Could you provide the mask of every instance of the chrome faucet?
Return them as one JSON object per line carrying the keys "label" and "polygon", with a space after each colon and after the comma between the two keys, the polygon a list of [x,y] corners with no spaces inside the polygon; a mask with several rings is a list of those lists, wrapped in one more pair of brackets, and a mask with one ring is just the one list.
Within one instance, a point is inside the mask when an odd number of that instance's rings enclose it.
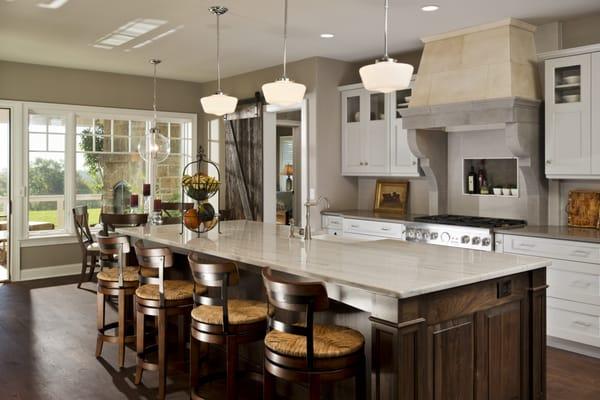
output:
{"label": "chrome faucet", "polygon": [[317,206],[321,201],[325,201],[326,205],[325,209],[330,209],[330,203],[328,199],[324,196],[320,196],[317,201],[310,201],[310,200],[305,203],[306,211],[306,224],[304,230],[304,240],[311,240],[312,238],[310,220],[310,207]]}

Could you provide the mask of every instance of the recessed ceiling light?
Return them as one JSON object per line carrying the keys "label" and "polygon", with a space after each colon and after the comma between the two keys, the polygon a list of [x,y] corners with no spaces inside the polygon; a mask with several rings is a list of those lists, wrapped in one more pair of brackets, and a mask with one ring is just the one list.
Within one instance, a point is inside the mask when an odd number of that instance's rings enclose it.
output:
{"label": "recessed ceiling light", "polygon": [[440,7],[436,5],[426,5],[421,8],[421,10],[426,12],[430,12],[439,10]]}
{"label": "recessed ceiling light", "polygon": [[38,3],[37,6],[41,8],[52,9],[56,9],[60,8],[66,4],[69,0],[52,0],[47,3]]}
{"label": "recessed ceiling light", "polygon": [[326,39],[334,38],[335,36],[334,34],[330,33],[324,33],[320,34],[320,37]]}

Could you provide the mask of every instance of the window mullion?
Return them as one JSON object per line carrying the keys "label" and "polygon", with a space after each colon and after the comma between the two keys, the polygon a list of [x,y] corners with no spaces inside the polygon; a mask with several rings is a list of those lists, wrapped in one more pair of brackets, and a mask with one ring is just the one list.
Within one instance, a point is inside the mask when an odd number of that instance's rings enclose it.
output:
{"label": "window mullion", "polygon": [[76,130],[76,114],[71,112],[66,115],[65,151],[65,202],[64,223],[65,231],[69,233],[73,232],[71,212],[76,203],[76,179],[77,175],[76,170],[76,142],[75,138]]}

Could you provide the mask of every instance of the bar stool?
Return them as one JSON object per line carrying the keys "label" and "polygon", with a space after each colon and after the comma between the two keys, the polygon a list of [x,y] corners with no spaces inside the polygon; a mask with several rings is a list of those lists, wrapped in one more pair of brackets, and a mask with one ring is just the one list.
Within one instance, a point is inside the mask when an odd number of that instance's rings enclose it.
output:
{"label": "bar stool", "polygon": [[[72,209],[75,229],[80,247],[82,252],[82,267],[79,280],[76,288],[81,288],[82,283],[86,281],[91,281],[100,257],[100,253],[98,245],[94,240],[89,227],[89,216],[87,206],[77,206]],[[89,276],[87,271],[89,268]]]}
{"label": "bar stool", "polygon": [[[135,380],[135,384],[140,384],[144,370],[159,371],[159,381],[158,398],[164,399],[166,392],[167,362],[166,340],[167,328],[167,318],[174,316],[179,316],[179,324],[183,324],[184,317],[189,316],[194,304],[193,299],[194,290],[200,293],[204,292],[207,288],[195,287],[194,282],[181,280],[164,280],[165,270],[174,265],[172,252],[167,247],[145,247],[141,240],[136,242],[134,246],[138,262],[143,268],[150,268],[158,271],[158,277],[140,276],[140,286],[135,290],[137,338],[136,344],[137,356],[137,362]],[[144,339],[145,319],[147,315],[157,318],[158,341],[156,346],[145,346]],[[158,355],[158,363],[153,363],[147,360],[147,354],[157,346]],[[183,327],[180,327],[180,340],[185,340]]]}
{"label": "bar stool", "polygon": [[[265,267],[262,274],[270,306],[275,308],[275,312],[269,311],[269,331],[265,337],[264,378],[263,392],[265,400],[271,400],[274,395],[274,377],[294,382],[308,383],[310,400],[320,399],[320,386],[322,382],[332,382],[354,377],[356,388],[356,399],[366,399],[364,338],[360,333],[350,328],[333,325],[318,325],[313,323],[314,313],[328,309],[328,297],[324,284],[317,282],[293,282],[274,277],[270,269]],[[279,310],[298,315],[305,312],[305,321],[298,323],[285,322],[276,315]]]}
{"label": "bar stool", "polygon": [[[190,371],[191,399],[202,399],[197,393],[197,388],[201,382],[206,382],[216,375],[206,376],[199,380],[199,362],[202,345],[215,344],[224,345],[226,352],[226,399],[232,400],[237,398],[237,387],[238,345],[263,340],[267,325],[267,304],[260,301],[229,299],[228,288],[239,284],[239,273],[235,263],[212,264],[205,264],[198,260],[196,255],[190,254],[188,259],[195,283],[204,287],[221,289],[218,297],[194,296],[195,307],[191,313],[192,318],[190,352]],[[259,381],[263,378],[258,374],[246,373]]]}
{"label": "bar stool", "polygon": [[[97,241],[100,252],[106,259],[100,261],[105,265],[115,265],[113,257],[117,256],[116,267],[102,269],[97,275],[97,327],[98,331],[96,349],[96,357],[100,357],[102,352],[104,342],[118,343],[118,363],[120,368],[124,367],[125,343],[133,343],[136,335],[127,335],[127,306],[133,307],[133,296],[138,285],[138,267],[126,267],[125,255],[131,251],[128,238],[124,236],[98,236]],[[118,304],[118,321],[106,325],[105,316],[106,296],[116,296]],[[117,335],[110,335],[105,332],[117,328]],[[131,325],[133,333],[133,322]]]}

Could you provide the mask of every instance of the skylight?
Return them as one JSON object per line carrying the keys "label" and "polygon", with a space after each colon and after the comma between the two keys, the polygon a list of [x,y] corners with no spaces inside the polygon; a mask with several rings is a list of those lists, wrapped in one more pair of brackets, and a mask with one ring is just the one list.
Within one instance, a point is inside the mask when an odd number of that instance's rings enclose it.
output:
{"label": "skylight", "polygon": [[178,27],[170,29],[157,35],[152,38],[136,44],[129,49],[124,50],[126,51],[130,51],[133,49],[137,49],[143,47],[163,38],[172,34],[176,32],[184,27],[184,25],[183,25],[178,26]]}
{"label": "skylight", "polygon": [[37,6],[41,8],[52,9],[58,9],[65,5],[70,0],[52,0],[46,3],[38,3]]}
{"label": "skylight", "polygon": [[109,49],[121,46],[133,40],[154,30],[167,23],[167,21],[154,19],[144,19],[141,18],[131,21],[122,26],[121,27],[97,40],[93,46],[98,48]]}

